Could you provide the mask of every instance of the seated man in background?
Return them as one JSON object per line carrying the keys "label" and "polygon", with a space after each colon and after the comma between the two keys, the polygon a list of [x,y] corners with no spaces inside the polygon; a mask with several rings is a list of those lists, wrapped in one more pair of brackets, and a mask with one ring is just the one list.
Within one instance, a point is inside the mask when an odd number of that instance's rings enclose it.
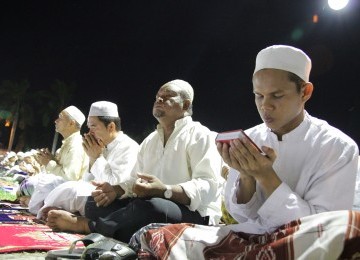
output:
{"label": "seated man in background", "polygon": [[261,149],[263,153],[259,152],[247,138],[231,140],[229,144],[218,142],[217,148],[225,162],[231,167],[227,180],[225,191],[225,204],[229,212],[238,223],[221,227],[206,227],[183,224],[173,225],[153,229],[149,226],[135,236],[132,245],[141,248],[157,259],[167,256],[171,259],[218,259],[225,255],[229,258],[258,259],[264,258],[275,259],[337,259],[345,248],[346,253],[359,252],[360,226],[360,212],[351,212],[353,199],[359,152],[357,145],[351,138],[325,121],[310,116],[305,109],[305,103],[311,98],[313,86],[309,79],[311,60],[304,52],[291,46],[275,45],[264,49],[258,53],[252,81],[257,109],[264,123],[245,131]]}
{"label": "seated man in background", "polygon": [[85,120],[85,116],[79,109],[74,106],[69,106],[60,112],[59,116],[55,121],[55,130],[63,136],[62,146],[57,150],[55,156],[50,153],[48,149],[42,149],[37,153],[35,157],[42,167],[45,167],[46,172],[38,175],[32,176],[25,180],[20,187],[26,187],[33,186],[33,193],[30,198],[29,196],[20,197],[20,201],[22,205],[28,206],[31,213],[36,214],[48,193],[58,185],[66,181],[73,180],[79,180],[88,169],[89,159],[82,145],[82,137],[80,133],[81,127]]}
{"label": "seated man in background", "polygon": [[153,114],[159,123],[156,130],[152,133],[142,142],[136,164],[132,172],[132,177],[116,186],[112,186],[107,183],[96,183],[97,188],[87,202],[85,208],[85,218],[79,217],[55,209],[48,212],[47,225],[55,230],[89,233],[94,232],[118,239],[124,242],[128,242],[133,233],[143,226],[153,222],[175,223],[184,222],[196,223],[205,225],[219,223],[221,212],[220,206],[221,200],[219,189],[220,185],[221,158],[217,152],[214,137],[210,130],[199,123],[192,120],[192,106],[194,95],[193,88],[186,82],[182,80],[174,80],[165,84],[158,90],[153,107]]}
{"label": "seated man in background", "polygon": [[56,152],[55,156],[50,153],[48,149],[41,149],[36,158],[39,163],[43,166],[45,166],[47,172],[61,177],[67,180],[77,180],[81,179],[83,174],[87,171],[89,159],[82,146],[82,137],[80,133],[81,128],[85,120],[85,116],[79,109],[74,106],[70,106],[60,112],[59,116],[55,121],[55,131],[62,135],[63,139],[61,147]]}
{"label": "seated man in background", "polygon": [[125,134],[121,129],[121,119],[119,116],[117,105],[114,103],[106,101],[98,101],[91,105],[88,117],[88,124],[89,132],[83,135],[83,146],[90,160],[89,172],[85,173],[83,177],[83,181],[72,181],[61,184],[52,191],[50,193],[45,200],[44,205],[38,214],[38,218],[46,219],[48,211],[54,209],[61,209],[70,212],[84,215],[84,208],[87,197],[92,193],[86,194],[90,190],[94,190],[96,187],[89,182],[93,180],[99,182],[107,182],[112,185],[117,185],[129,178],[131,171],[135,165],[139,149],[138,143]]}

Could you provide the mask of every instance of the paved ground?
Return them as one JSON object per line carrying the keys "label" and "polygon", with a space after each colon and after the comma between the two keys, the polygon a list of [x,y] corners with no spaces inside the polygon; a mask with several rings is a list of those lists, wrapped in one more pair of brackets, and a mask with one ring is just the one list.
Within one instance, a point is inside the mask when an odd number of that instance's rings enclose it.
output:
{"label": "paved ground", "polygon": [[39,252],[31,253],[23,252],[25,253],[20,253],[4,254],[0,254],[0,260],[18,260],[16,259],[25,260],[44,260],[46,255],[46,252]]}

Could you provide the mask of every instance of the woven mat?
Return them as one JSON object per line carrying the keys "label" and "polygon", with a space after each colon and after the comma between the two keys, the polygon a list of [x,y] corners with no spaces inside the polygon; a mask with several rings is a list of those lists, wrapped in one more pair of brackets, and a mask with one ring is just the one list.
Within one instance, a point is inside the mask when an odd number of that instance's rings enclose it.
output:
{"label": "woven mat", "polygon": [[66,248],[70,246],[71,242],[84,236],[79,234],[74,234],[62,232],[54,232],[46,226],[41,224],[34,224],[30,225],[26,224],[0,224],[0,253],[7,253],[23,251],[45,250],[46,251],[55,249]]}
{"label": "woven mat", "polygon": [[0,253],[9,253],[29,251],[45,251],[69,247],[72,241],[83,237],[84,235],[61,232],[54,232],[44,224],[40,224],[38,220],[25,209],[21,209],[20,205],[2,202],[0,202]]}

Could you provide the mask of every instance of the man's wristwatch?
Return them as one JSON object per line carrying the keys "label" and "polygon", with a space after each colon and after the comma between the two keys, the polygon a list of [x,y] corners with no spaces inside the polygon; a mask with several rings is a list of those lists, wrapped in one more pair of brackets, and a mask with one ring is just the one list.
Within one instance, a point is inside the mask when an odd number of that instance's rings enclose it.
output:
{"label": "man's wristwatch", "polygon": [[170,199],[172,196],[173,195],[171,186],[170,185],[166,185],[166,190],[164,192],[164,196],[166,199]]}

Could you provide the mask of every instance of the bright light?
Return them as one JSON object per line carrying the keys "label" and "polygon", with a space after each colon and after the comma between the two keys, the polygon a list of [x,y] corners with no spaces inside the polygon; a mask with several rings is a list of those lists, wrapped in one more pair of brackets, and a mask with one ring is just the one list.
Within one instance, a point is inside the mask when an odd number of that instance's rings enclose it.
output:
{"label": "bright light", "polygon": [[328,3],[331,9],[332,8],[334,10],[339,10],[343,8],[348,4],[349,0],[328,0]]}

